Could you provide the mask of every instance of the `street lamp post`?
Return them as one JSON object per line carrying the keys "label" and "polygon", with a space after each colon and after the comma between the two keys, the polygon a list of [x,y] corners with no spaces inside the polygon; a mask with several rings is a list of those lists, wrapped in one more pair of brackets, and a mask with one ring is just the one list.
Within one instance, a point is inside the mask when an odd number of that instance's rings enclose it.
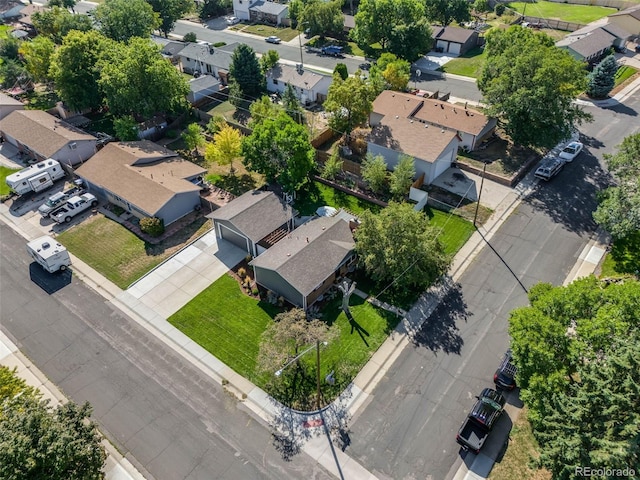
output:
{"label": "street lamp post", "polygon": [[321,402],[321,392],[320,369],[320,345],[326,346],[328,343],[327,341],[321,342],[318,340],[315,345],[313,345],[306,349],[284,365],[284,366],[275,372],[276,377],[280,377],[285,369],[295,362],[300,358],[315,348],[317,353],[316,354],[316,366],[317,388],[317,398],[316,400],[317,410],[320,410]]}
{"label": "street lamp post", "polygon": [[483,162],[483,168],[480,187],[479,191],[478,196],[475,212],[473,221],[473,225],[477,228],[476,222],[479,208],[483,184],[485,176],[486,168],[488,162]]}
{"label": "street lamp post", "polygon": [[[303,29],[301,29],[299,34],[298,36],[299,42],[300,54],[301,62],[300,62],[302,67],[304,66],[303,63],[303,53],[302,46],[301,37],[303,33]],[[301,22],[299,25],[302,27],[308,23],[306,22]]]}

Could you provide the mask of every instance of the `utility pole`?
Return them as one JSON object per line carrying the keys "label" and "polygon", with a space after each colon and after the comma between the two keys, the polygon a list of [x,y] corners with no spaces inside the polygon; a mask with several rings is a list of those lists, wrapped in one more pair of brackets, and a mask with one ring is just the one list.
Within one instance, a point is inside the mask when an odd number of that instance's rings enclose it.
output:
{"label": "utility pole", "polygon": [[318,339],[316,343],[317,359],[317,363],[316,367],[317,373],[317,410],[319,411],[321,408],[321,394],[320,371],[320,342]]}

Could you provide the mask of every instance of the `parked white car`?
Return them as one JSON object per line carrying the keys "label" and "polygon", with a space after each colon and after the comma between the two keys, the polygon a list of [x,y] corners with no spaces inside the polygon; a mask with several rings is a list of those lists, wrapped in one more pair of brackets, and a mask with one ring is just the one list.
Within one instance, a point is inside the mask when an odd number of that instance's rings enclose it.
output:
{"label": "parked white car", "polygon": [[279,44],[281,43],[281,39],[279,37],[275,36],[270,36],[265,38],[266,43]]}
{"label": "parked white car", "polygon": [[231,17],[225,17],[225,22],[226,20],[227,25],[234,25],[239,23],[240,21],[237,17],[233,16],[229,16]]}
{"label": "parked white car", "polygon": [[581,142],[573,141],[568,144],[560,153],[559,156],[567,162],[572,162],[580,153],[583,149],[583,145]]}

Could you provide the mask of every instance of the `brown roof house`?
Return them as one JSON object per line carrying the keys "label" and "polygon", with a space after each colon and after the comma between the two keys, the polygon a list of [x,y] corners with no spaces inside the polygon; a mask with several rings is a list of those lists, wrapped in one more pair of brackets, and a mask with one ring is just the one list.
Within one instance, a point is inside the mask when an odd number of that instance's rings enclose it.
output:
{"label": "brown roof house", "polygon": [[96,152],[97,138],[44,111],[38,110],[15,110],[0,121],[0,133],[8,143],[14,146],[21,152],[39,161],[51,158],[68,165],[74,166],[87,160]]}
{"label": "brown roof house", "polygon": [[168,225],[200,207],[200,187],[196,184],[207,170],[179,157],[175,152],[147,140],[140,141],[109,143],[90,160],[76,170],[76,174],[88,184],[89,190],[126,210],[137,218],[154,217],[160,218]]}
{"label": "brown roof house", "polygon": [[254,278],[259,285],[283,297],[292,304],[306,309],[316,301],[334,282],[337,278],[346,274],[348,268],[355,260],[353,235],[347,221],[338,217],[319,217],[308,222],[299,227],[250,262],[254,269]]}
{"label": "brown roof house", "polygon": [[558,47],[566,50],[575,58],[580,61],[584,61],[593,65],[608,53],[618,39],[618,37],[603,28],[596,28],[596,29],[579,34],[574,33],[569,35],[555,44]]}
{"label": "brown roof house", "polygon": [[495,130],[497,121],[476,111],[437,100],[386,90],[379,95],[374,102],[370,120],[372,131],[368,140],[368,151],[374,155],[382,155],[391,169],[397,165],[400,155],[405,154],[414,157],[416,173],[425,175],[424,182],[429,184],[450,166],[455,159],[459,147],[473,150],[481,141]]}
{"label": "brown roof house", "polygon": [[636,5],[608,16],[609,23],[614,24],[622,28],[633,36],[640,36],[640,5]]}
{"label": "brown roof house", "polygon": [[433,27],[434,50],[452,55],[461,55],[478,45],[478,31],[468,29],[450,26],[444,27]]}
{"label": "brown roof house", "polygon": [[213,220],[217,238],[224,239],[241,248],[253,256],[258,256],[293,229],[294,210],[273,192],[255,190],[244,194],[207,216]]}

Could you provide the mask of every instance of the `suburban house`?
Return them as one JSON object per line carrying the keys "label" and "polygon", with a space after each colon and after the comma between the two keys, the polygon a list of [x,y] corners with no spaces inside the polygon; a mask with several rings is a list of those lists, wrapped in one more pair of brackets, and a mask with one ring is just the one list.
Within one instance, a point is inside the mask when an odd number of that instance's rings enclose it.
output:
{"label": "suburban house", "polygon": [[163,219],[165,226],[179,219],[200,207],[200,188],[197,184],[206,170],[180,157],[174,152],[147,140],[128,142],[113,142],[108,144],[91,159],[76,170],[76,174],[86,182],[90,191],[113,204],[119,206],[138,218],[155,217]]}
{"label": "suburban house", "polygon": [[612,14],[608,16],[609,22],[610,24],[614,24],[622,28],[633,36],[640,36],[640,4]]}
{"label": "suburban house", "polygon": [[254,278],[257,284],[283,297],[289,302],[306,310],[334,283],[337,278],[346,274],[349,267],[355,260],[353,236],[348,222],[338,217],[319,217],[304,224],[279,241],[265,252],[253,259],[250,263],[254,270]]}
{"label": "suburban house", "polygon": [[196,43],[188,43],[184,48],[177,53],[179,58],[182,71],[192,74],[205,74],[212,75],[218,79],[225,86],[228,81],[228,74],[232,59],[233,52],[240,43],[233,43],[220,47],[213,47],[212,45]]}
{"label": "suburban house", "polygon": [[486,116],[476,111],[437,100],[386,90],[375,99],[369,121],[372,128],[368,141],[368,152],[374,155],[382,155],[390,169],[394,168],[403,154],[413,157],[417,175],[424,174],[424,183],[429,184],[450,166],[455,160],[459,146],[471,150],[477,147],[482,140],[493,133],[498,120]]}
{"label": "suburban house", "polygon": [[15,110],[24,110],[24,104],[18,100],[10,96],[0,92],[0,121]]}
{"label": "suburban house", "polygon": [[245,20],[260,23],[266,23],[276,25],[287,24],[288,14],[288,5],[285,3],[281,3],[263,0],[233,0],[233,4],[234,16],[241,20]]}
{"label": "suburban house", "polygon": [[219,80],[212,76],[208,75],[203,75],[199,77],[191,79],[189,83],[190,90],[188,94],[188,100],[193,106],[204,102],[210,99],[212,95],[219,91],[221,85]]}
{"label": "suburban house", "polygon": [[293,209],[285,203],[273,192],[261,191],[249,191],[208,215],[213,221],[217,238],[224,239],[243,249],[252,256],[257,256],[265,251],[281,238],[287,235],[293,228]]}
{"label": "suburban house", "polygon": [[465,53],[478,45],[478,31],[458,27],[448,26],[445,27],[433,26],[434,50],[452,55],[461,55]]}
{"label": "suburban house", "polygon": [[180,62],[179,52],[185,47],[185,43],[173,41],[165,42],[161,47],[161,54],[173,64],[176,65]]}
{"label": "suburban house", "polygon": [[18,151],[40,161],[50,158],[57,160],[64,164],[74,166],[87,160],[96,152],[97,138],[44,111],[38,110],[15,110],[0,120],[0,134],[10,144],[16,147]]}
{"label": "suburban house", "polygon": [[592,65],[597,63],[614,47],[614,43],[619,40],[617,36],[602,28],[597,28],[582,34],[574,33],[555,43],[558,48],[566,49],[576,60],[587,62]]}
{"label": "suburban house", "polygon": [[332,80],[332,76],[305,70],[300,65],[299,67],[278,63],[266,73],[267,83],[267,91],[274,93],[283,93],[286,89],[287,84],[292,85],[302,105],[304,105],[315,102],[320,103],[325,102]]}

